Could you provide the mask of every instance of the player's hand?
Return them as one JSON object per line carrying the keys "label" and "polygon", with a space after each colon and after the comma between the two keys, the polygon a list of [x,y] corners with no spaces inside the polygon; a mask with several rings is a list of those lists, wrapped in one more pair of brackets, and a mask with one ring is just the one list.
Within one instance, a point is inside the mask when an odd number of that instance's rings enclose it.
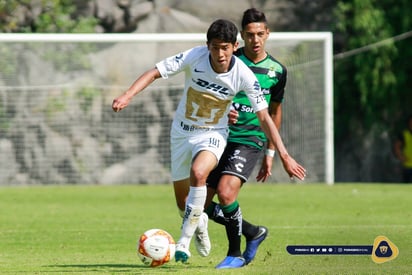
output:
{"label": "player's hand", "polygon": [[239,116],[238,112],[234,109],[231,109],[228,115],[229,123],[229,125],[236,124],[237,122],[238,116]]}
{"label": "player's hand", "polygon": [[130,97],[129,97],[125,94],[122,95],[114,99],[112,104],[112,108],[114,112],[118,112],[127,107],[131,99]]}
{"label": "player's hand", "polygon": [[294,160],[291,156],[287,155],[288,156],[281,157],[282,163],[286,171],[291,179],[292,179],[295,177],[303,181],[305,179],[306,175],[306,169],[301,165]]}
{"label": "player's hand", "polygon": [[265,156],[262,161],[261,168],[260,167],[257,177],[256,175],[256,180],[259,181],[265,182],[271,175],[271,171],[272,167],[273,157],[267,156]]}

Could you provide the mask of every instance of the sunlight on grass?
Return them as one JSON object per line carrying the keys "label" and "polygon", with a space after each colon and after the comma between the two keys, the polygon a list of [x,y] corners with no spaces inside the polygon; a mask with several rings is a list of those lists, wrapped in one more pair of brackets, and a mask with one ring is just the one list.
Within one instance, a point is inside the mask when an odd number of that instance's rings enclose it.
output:
{"label": "sunlight on grass", "polygon": [[[212,244],[211,256],[204,258],[198,256],[192,243],[192,257],[187,265],[171,262],[159,268],[148,268],[141,263],[135,252],[137,239],[141,233],[151,228],[161,228],[169,232],[177,239],[180,233],[181,220],[176,209],[171,185],[74,186],[0,187],[0,274],[22,274],[70,273],[91,274],[111,273],[116,274],[308,274],[408,274],[412,268],[412,213],[411,186],[390,184],[338,184],[331,186],[320,184],[298,185],[264,184],[248,184],[244,186],[239,198],[244,218],[256,224],[263,224],[269,228],[269,236],[262,244],[254,261],[242,269],[218,271],[213,267],[225,257],[227,244],[224,228],[210,221],[209,227]],[[385,235],[396,244],[400,251],[398,258],[383,264],[375,264],[369,256],[291,256],[286,251],[286,245],[372,245],[374,238],[379,235]]]}

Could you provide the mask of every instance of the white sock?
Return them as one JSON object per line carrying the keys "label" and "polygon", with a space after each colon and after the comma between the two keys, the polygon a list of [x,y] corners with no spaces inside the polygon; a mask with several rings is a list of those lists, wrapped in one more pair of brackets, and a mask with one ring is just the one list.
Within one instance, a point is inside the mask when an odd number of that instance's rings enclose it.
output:
{"label": "white sock", "polygon": [[181,237],[177,243],[184,244],[187,249],[189,248],[191,239],[193,236],[196,229],[198,225],[200,216],[203,212],[204,204],[206,200],[207,190],[206,185],[201,187],[190,187],[189,194],[186,203],[185,214],[183,218],[182,226],[181,231]]}
{"label": "white sock", "polygon": [[201,215],[201,217],[200,216],[197,228],[204,228],[205,226],[205,220],[204,218],[200,218],[204,215],[207,215],[204,211]]}

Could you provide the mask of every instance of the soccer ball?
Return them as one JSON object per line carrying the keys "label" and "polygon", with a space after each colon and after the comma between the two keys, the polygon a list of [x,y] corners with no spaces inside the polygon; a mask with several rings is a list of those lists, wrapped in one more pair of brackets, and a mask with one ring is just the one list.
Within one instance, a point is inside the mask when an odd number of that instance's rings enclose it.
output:
{"label": "soccer ball", "polygon": [[144,264],[149,266],[154,267],[160,266],[168,262],[173,259],[175,252],[175,242],[173,238],[169,233],[164,230],[160,229],[150,229],[143,233],[140,237],[138,241],[137,250],[137,254]]}

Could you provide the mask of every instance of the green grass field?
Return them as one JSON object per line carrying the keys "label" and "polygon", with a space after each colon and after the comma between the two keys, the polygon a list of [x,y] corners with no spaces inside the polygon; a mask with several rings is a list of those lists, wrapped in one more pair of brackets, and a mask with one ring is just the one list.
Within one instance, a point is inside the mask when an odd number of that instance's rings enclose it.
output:
{"label": "green grass field", "polygon": [[[412,185],[388,184],[336,184],[332,186],[321,184],[246,184],[241,191],[240,200],[244,217],[251,222],[266,225],[269,229],[269,236],[262,244],[255,260],[244,268],[232,270],[217,270],[213,267],[224,258],[227,250],[227,243],[224,228],[212,222],[208,223],[212,244],[212,253],[206,258],[198,257],[192,241],[192,256],[187,264],[171,262],[159,268],[150,268],[143,265],[135,254],[136,242],[140,234],[151,228],[163,228],[178,239],[181,220],[176,209],[171,185],[75,186],[0,187],[0,274],[242,274],[412,274]],[[372,245],[375,238],[380,235],[388,237],[399,249],[399,256],[394,260],[381,264],[374,263],[369,255],[325,256],[299,256],[287,254],[286,245]]]}

